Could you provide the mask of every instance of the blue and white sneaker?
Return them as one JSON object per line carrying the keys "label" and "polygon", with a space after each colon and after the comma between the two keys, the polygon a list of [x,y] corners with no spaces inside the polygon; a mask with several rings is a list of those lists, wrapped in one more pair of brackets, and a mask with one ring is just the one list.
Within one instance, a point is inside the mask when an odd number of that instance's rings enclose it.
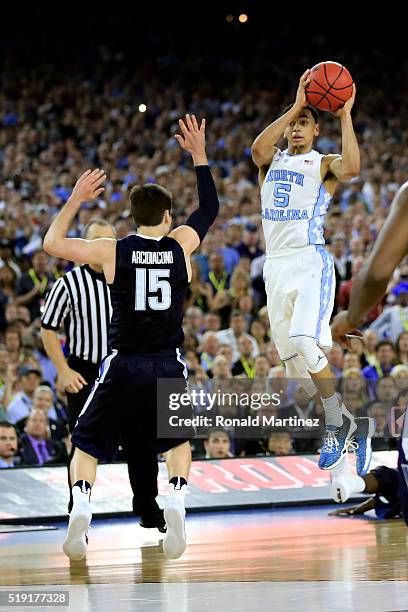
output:
{"label": "blue and white sneaker", "polygon": [[367,474],[370,465],[372,454],[372,450],[371,439],[375,433],[376,423],[374,418],[360,417],[362,418],[355,418],[355,422],[357,427],[352,437],[348,441],[348,447],[356,453],[356,471],[359,476],[363,476]]}
{"label": "blue and white sneaker", "polygon": [[343,413],[343,425],[339,428],[334,428],[327,427],[323,445],[318,464],[321,469],[331,469],[339,464],[344,458],[346,456],[349,439],[357,428],[354,418],[351,418]]}

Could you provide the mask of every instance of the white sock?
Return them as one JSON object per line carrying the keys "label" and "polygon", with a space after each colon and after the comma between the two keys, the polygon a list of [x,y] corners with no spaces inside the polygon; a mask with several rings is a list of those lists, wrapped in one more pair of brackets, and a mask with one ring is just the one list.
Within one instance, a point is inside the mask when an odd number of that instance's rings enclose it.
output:
{"label": "white sock", "polygon": [[90,503],[90,499],[91,489],[89,486],[82,485],[81,487],[79,483],[85,483],[85,481],[78,481],[72,488],[73,503],[81,503],[85,502]]}
{"label": "white sock", "polygon": [[169,494],[184,497],[187,491],[187,482],[184,478],[178,477],[173,477],[169,483]]}
{"label": "white sock", "polygon": [[321,398],[322,403],[324,408],[325,416],[325,422],[326,426],[340,428],[343,422],[342,415],[342,408],[339,402],[338,396],[335,392],[331,397],[327,398]]}

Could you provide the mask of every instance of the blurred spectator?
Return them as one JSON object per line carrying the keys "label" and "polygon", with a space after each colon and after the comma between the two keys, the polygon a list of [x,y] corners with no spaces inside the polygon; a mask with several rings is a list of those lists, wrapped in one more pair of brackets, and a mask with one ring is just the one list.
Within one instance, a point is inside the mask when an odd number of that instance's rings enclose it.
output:
{"label": "blurred spectator", "polygon": [[[48,419],[51,438],[56,441],[60,441],[68,437],[69,434],[67,425],[68,421],[67,414],[63,407],[55,401],[54,393],[48,385],[39,385],[35,390],[33,394],[32,410],[42,410],[46,415]],[[19,431],[23,431],[28,417],[18,421],[17,426]]]}
{"label": "blurred spectator", "polygon": [[393,343],[388,341],[380,341],[376,346],[376,363],[371,366],[367,366],[363,369],[363,373],[366,378],[372,380],[377,380],[384,376],[389,375],[393,367],[395,359],[395,355]]}
{"label": "blurred spectator", "polygon": [[263,379],[268,377],[270,368],[270,364],[265,354],[260,354],[255,358],[254,362],[255,378],[258,379],[258,378]]}
{"label": "blurred spectator", "polygon": [[201,343],[201,349],[200,364],[204,369],[207,372],[212,369],[213,364],[219,348],[220,343],[216,333],[209,331],[204,333]]}
{"label": "blurred spectator", "polygon": [[258,318],[252,322],[250,329],[250,334],[254,337],[258,344],[259,350],[261,353],[265,352],[267,343],[269,342],[269,338],[266,330],[262,322]]}
{"label": "blurred spectator", "polygon": [[231,367],[231,362],[223,355],[219,355],[214,359],[213,366],[211,372],[213,376],[215,383],[220,380],[232,378]]}
{"label": "blurred spectator", "polygon": [[22,357],[22,339],[20,330],[14,325],[7,328],[4,336],[4,340],[8,354],[9,363],[17,366],[20,362]]}
{"label": "blurred spectator", "polygon": [[396,397],[399,390],[393,377],[389,376],[384,376],[377,381],[376,393],[377,399],[385,405],[391,407]]}
{"label": "blurred spectator", "polygon": [[246,257],[252,261],[258,257],[262,256],[263,252],[260,247],[259,242],[259,235],[257,226],[251,223],[246,225],[244,233],[242,238],[242,242],[236,247],[236,249],[241,257]]}
{"label": "blurred spectator", "polygon": [[[357,368],[351,368],[344,370],[342,379],[341,390],[342,394],[346,394],[348,392],[355,393],[357,396],[361,406],[365,404],[368,399],[367,386],[367,382],[361,370]],[[345,405],[348,407],[348,404]]]}
{"label": "blurred spectator", "polygon": [[342,376],[343,368],[343,351],[339,345],[334,344],[332,348],[330,348],[327,354],[327,358],[330,365],[332,371],[334,375],[338,378]]}
{"label": "blurred spectator", "polygon": [[208,436],[206,440],[204,440],[205,456],[206,459],[220,459],[232,457],[230,437],[229,433],[223,429],[213,428],[208,432]]}
{"label": "blurred spectator", "polygon": [[387,409],[380,401],[372,401],[367,407],[367,416],[375,419],[376,428],[372,440],[372,444],[373,450],[384,450],[388,448],[388,443],[390,435],[387,418]]}
{"label": "blurred spectator", "polygon": [[221,355],[225,357],[229,365],[229,367],[231,370],[233,365],[232,358],[233,354],[232,347],[228,344],[220,344],[220,346],[217,352],[217,356]]}
{"label": "blurred spectator", "polygon": [[184,318],[184,322],[187,327],[194,333],[199,341],[201,340],[201,335],[203,323],[203,314],[200,308],[196,306],[191,306],[186,310]]}
{"label": "blurred spectator", "polygon": [[15,427],[11,424],[4,421],[0,421],[0,468],[10,468],[15,467],[15,459],[18,447],[18,436]]}
{"label": "blurred spectator", "polygon": [[408,365],[408,331],[403,331],[398,337],[396,341],[396,355],[397,363],[401,364]]}
{"label": "blurred spectator", "polygon": [[230,317],[230,328],[218,332],[218,337],[221,343],[227,343],[232,347],[233,353],[233,362],[238,361],[240,355],[238,347],[238,338],[244,335],[250,339],[253,347],[253,357],[256,357],[259,353],[258,345],[255,338],[246,333],[246,322],[242,313],[237,310],[233,310]]}
{"label": "blurred spectator", "polygon": [[405,281],[398,284],[392,291],[396,298],[396,305],[386,308],[381,315],[371,324],[370,329],[376,332],[380,339],[387,339],[395,343],[402,332],[408,330],[408,282]]}
{"label": "blurred spectator", "polygon": [[343,369],[345,370],[352,369],[356,369],[360,370],[361,368],[361,359],[356,353],[348,352],[344,354],[343,363]]}
{"label": "blurred spectator", "polygon": [[332,238],[330,247],[338,277],[342,281],[346,281],[350,279],[352,274],[352,260],[347,254],[347,245],[346,236],[343,234],[337,233]]}
{"label": "blurred spectator", "polygon": [[398,391],[403,391],[408,389],[408,365],[398,364],[391,369],[390,376],[394,380],[396,387]]}
{"label": "blurred spectator", "polygon": [[48,272],[49,266],[49,256],[43,251],[36,251],[33,256],[32,261],[32,266],[27,273],[21,275],[18,281],[17,287],[17,291],[16,305],[26,305],[30,312],[31,320],[41,316],[41,307],[44,303],[46,294],[55,279],[54,275]]}
{"label": "blurred spectator", "polygon": [[7,420],[13,424],[28,416],[32,408],[32,401],[35,389],[38,387],[41,379],[41,372],[34,368],[23,368],[19,373],[21,376],[21,391],[15,395],[15,396],[7,407]]}
{"label": "blurred spectator", "polygon": [[242,375],[241,374],[251,379],[255,377],[255,367],[253,353],[253,345],[251,340],[249,336],[243,335],[238,338],[238,348],[240,355],[239,359],[234,363],[232,370],[232,376]]}
{"label": "blurred spectator", "polygon": [[267,440],[266,449],[266,455],[290,455],[295,454],[294,444],[289,432],[287,431],[276,430],[272,430],[269,434]]}
{"label": "blurred spectator", "polygon": [[371,329],[366,329],[363,335],[364,354],[366,365],[374,366],[378,364],[376,354],[376,347],[378,343],[378,337],[376,333]]}
{"label": "blurred spectator", "polygon": [[204,327],[205,331],[211,331],[216,332],[220,330],[221,328],[221,319],[219,315],[215,313],[211,312],[210,312],[205,315],[204,320]]}
{"label": "blurred spectator", "polygon": [[192,306],[197,306],[204,312],[208,311],[210,301],[212,297],[212,288],[210,284],[202,281],[201,274],[201,270],[198,261],[191,261],[192,276],[190,284],[187,290],[185,306],[186,309]]}
{"label": "blurred spectator", "polygon": [[48,418],[44,411],[40,409],[33,409],[27,419],[24,432],[21,436],[21,455],[22,463],[26,465],[41,465],[48,463],[64,462],[66,460],[64,447],[56,442],[50,439],[50,434]]}

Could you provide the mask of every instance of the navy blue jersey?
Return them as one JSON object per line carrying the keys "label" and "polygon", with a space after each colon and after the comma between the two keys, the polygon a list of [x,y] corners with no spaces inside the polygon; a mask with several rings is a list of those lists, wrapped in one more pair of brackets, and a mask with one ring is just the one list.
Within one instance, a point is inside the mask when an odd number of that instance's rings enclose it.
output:
{"label": "navy blue jersey", "polygon": [[155,352],[165,349],[175,349],[182,345],[184,338],[182,327],[184,298],[188,284],[186,264],[183,249],[175,239],[166,236],[159,239],[144,237],[137,234],[117,241],[116,254],[116,268],[114,281],[110,286],[111,302],[113,311],[109,332],[109,344],[111,348],[134,354]]}

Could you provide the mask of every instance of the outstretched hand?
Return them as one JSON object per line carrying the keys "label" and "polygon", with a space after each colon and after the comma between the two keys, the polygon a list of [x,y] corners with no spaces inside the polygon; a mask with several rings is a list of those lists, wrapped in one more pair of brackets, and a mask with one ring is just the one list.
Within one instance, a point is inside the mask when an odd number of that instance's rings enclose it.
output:
{"label": "outstretched hand", "polygon": [[175,138],[182,148],[191,154],[195,163],[201,163],[201,159],[205,163],[207,163],[205,149],[205,129],[206,121],[202,118],[200,126],[199,126],[195,115],[186,114],[185,121],[181,119],[178,121],[182,135],[176,134]]}
{"label": "outstretched hand", "polygon": [[88,170],[83,173],[77,181],[72,192],[71,197],[72,199],[81,203],[87,201],[93,200],[99,196],[104,190],[104,188],[100,186],[107,178],[103,170],[97,169],[93,171]]}

